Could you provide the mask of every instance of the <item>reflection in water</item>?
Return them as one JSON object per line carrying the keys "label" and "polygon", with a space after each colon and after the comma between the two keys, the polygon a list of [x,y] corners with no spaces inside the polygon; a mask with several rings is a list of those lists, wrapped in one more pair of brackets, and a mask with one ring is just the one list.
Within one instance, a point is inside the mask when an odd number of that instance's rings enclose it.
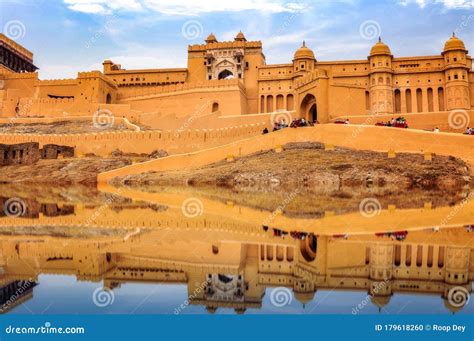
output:
{"label": "reflection in water", "polygon": [[[130,303],[125,295],[128,285],[141,283],[147,286],[135,289],[136,304],[146,307],[151,291],[161,285],[186,286],[186,295],[170,295],[171,304],[164,306],[149,306],[147,311],[153,313],[182,313],[193,307],[203,307],[210,312],[289,312],[296,302],[308,313],[318,313],[317,307],[322,301],[338,303],[332,313],[360,313],[369,305],[387,313],[393,296],[408,302],[414,298],[405,295],[429,295],[437,305],[445,304],[446,312],[472,311],[472,303],[468,300],[474,276],[474,244],[468,219],[472,216],[472,201],[458,208],[423,209],[383,212],[371,218],[359,214],[303,219],[277,214],[268,219],[271,212],[210,199],[196,194],[172,192],[151,194],[124,191],[110,196],[101,203],[75,202],[73,206],[62,203],[42,203],[26,198],[15,198],[25,205],[25,213],[20,215],[8,214],[7,203],[11,198],[1,198],[3,215],[0,219],[0,276],[2,312],[25,312],[20,308],[56,300],[62,288],[70,288],[67,298],[76,311],[58,309],[55,313],[70,312],[100,312],[113,306],[116,312],[129,312]],[[51,291],[42,292],[41,287],[49,288],[54,279],[50,274],[74,276],[76,282],[62,285]],[[199,201],[202,212],[188,216],[181,205],[189,197]],[[102,291],[92,293],[80,289],[80,284],[91,282]],[[346,293],[360,293],[358,301],[340,300]],[[416,306],[416,312],[430,312],[430,305]],[[324,298],[317,296],[318,291],[324,292]],[[39,299],[32,294],[41,292]],[[452,216],[443,222],[450,212]]]}

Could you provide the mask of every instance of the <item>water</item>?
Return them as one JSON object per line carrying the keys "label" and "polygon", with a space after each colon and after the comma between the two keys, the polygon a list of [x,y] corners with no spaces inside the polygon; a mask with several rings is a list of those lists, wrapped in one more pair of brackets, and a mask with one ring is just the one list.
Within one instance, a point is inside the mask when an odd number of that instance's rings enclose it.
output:
{"label": "water", "polygon": [[77,186],[64,188],[2,185],[0,202],[3,206],[0,222],[1,303],[3,312],[10,314],[272,314],[403,314],[418,313],[441,314],[472,314],[474,309],[471,299],[474,235],[470,230],[474,220],[472,196],[465,194],[447,203],[429,200],[430,194],[416,196],[402,203],[395,198],[377,198],[376,193],[355,191],[352,195],[331,196],[333,201],[321,200],[326,196],[298,190],[294,192],[177,188],[115,188],[103,185],[99,189]]}

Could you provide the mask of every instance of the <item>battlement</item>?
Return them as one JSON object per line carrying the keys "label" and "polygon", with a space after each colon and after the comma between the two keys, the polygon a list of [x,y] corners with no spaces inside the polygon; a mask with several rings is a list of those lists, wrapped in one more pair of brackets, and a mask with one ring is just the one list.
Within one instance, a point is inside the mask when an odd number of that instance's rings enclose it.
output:
{"label": "battlement", "polygon": [[228,41],[226,42],[215,42],[204,44],[188,45],[188,52],[203,51],[213,49],[224,49],[247,48],[262,48],[262,41]]}
{"label": "battlement", "polygon": [[35,83],[35,86],[42,86],[59,85],[57,86],[66,85],[77,85],[78,82],[77,79],[73,79],[69,78],[70,79],[54,79],[42,80],[38,79]]}
{"label": "battlement", "polygon": [[118,87],[116,83],[102,73],[102,72],[95,70],[96,71],[84,72],[79,72],[78,75],[77,80],[81,80],[92,79],[94,80],[98,78],[99,79],[105,82],[110,86],[115,89],[119,88]]}
{"label": "battlement", "polygon": [[126,153],[144,153],[148,154],[159,149],[165,150],[170,154],[174,154],[186,152],[191,152],[224,144],[247,137],[259,135],[267,123],[256,123],[217,129],[184,129],[160,131],[111,131],[96,133],[58,134],[0,134],[0,144],[15,144],[27,142],[38,142],[42,148],[45,144],[53,144],[74,147],[78,155],[93,154],[100,156],[109,156],[111,152],[118,149]]}

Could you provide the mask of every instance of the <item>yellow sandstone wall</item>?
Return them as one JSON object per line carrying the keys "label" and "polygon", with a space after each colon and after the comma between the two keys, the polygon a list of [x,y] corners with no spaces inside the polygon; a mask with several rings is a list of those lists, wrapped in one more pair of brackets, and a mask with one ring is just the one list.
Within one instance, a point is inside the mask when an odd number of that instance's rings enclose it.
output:
{"label": "yellow sandstone wall", "polygon": [[459,111],[445,112],[422,113],[400,114],[376,115],[340,116],[333,119],[333,121],[337,119],[349,119],[351,124],[357,124],[374,125],[378,122],[386,122],[392,119],[401,116],[405,117],[408,122],[409,128],[431,130],[438,127],[443,132],[451,132],[464,133],[467,127],[474,127],[474,110],[457,110]]}
{"label": "yellow sandstone wall", "polygon": [[164,171],[198,167],[212,163],[224,160],[230,155],[235,156],[243,156],[265,150],[274,149],[278,146],[291,142],[313,141],[360,150],[373,150],[383,152],[387,151],[420,153],[429,152],[442,155],[452,155],[461,158],[474,165],[474,140],[471,136],[446,133],[437,133],[399,128],[327,124],[314,127],[293,129],[289,128],[270,134],[253,137],[206,150],[186,154],[174,155],[164,158],[137,164],[99,174],[98,181],[106,182],[115,177],[154,171]]}
{"label": "yellow sandstone wall", "polygon": [[118,149],[126,153],[150,153],[155,150],[165,150],[170,154],[191,152],[220,145],[248,137],[260,134],[265,124],[249,124],[229,128],[201,130],[167,131],[143,131],[139,132],[131,131],[127,131],[80,134],[59,134],[45,135],[23,134],[4,134],[0,135],[0,144],[12,144],[28,142],[38,142],[41,148],[44,144],[56,144],[70,146],[76,148],[76,155],[80,156],[90,153],[101,156],[109,156],[112,151]]}

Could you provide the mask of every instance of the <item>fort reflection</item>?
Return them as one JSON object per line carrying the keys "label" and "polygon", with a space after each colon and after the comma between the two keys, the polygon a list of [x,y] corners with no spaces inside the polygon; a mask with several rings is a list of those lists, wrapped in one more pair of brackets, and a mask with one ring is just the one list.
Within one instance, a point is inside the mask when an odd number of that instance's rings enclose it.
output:
{"label": "fort reflection", "polygon": [[[366,292],[371,302],[382,309],[389,304],[392,296],[406,293],[431,295],[443,298],[439,302],[455,313],[465,306],[448,299],[449,293],[462,287],[470,294],[474,275],[474,242],[466,219],[472,218],[472,203],[468,202],[452,215],[449,223],[439,229],[425,225],[452,212],[455,208],[399,210],[406,223],[402,226],[391,212],[383,212],[371,219],[358,218],[355,213],[311,219],[302,227],[304,219],[278,216],[265,227],[261,223],[270,213],[202,198],[203,213],[192,217],[184,216],[182,204],[190,193],[142,193],[143,199],[123,189],[121,195],[131,198],[105,201],[100,205],[83,203],[67,209],[59,202],[52,211],[40,209],[35,217],[0,217],[0,261],[3,311],[7,312],[33,297],[34,285],[41,285],[40,274],[72,275],[80,282],[101,282],[104,287],[118,292],[125,283],[170,284],[186,284],[190,304],[206,307],[210,313],[222,308],[232,308],[238,314],[249,308],[261,309],[265,293],[276,287],[285,287],[292,291],[294,298],[303,304],[311,302],[319,290]],[[397,229],[386,223],[390,213],[398,225]],[[24,283],[32,283],[27,289],[19,291]],[[409,224],[418,221],[417,227]]]}

